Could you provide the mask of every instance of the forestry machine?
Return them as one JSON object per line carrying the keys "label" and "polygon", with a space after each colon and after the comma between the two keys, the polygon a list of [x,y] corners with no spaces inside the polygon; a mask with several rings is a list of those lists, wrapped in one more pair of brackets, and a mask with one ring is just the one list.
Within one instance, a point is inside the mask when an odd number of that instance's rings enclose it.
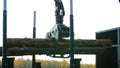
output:
{"label": "forestry machine", "polygon": [[56,52],[58,51],[59,53],[59,47],[58,49],[59,45],[59,40],[63,40],[61,39],[69,37],[69,27],[67,27],[67,26],[63,24],[63,18],[65,14],[64,8],[63,4],[61,0],[54,0],[55,2],[55,11],[56,23],[52,28],[47,34],[47,39],[55,39],[56,41],[56,50],[53,55],[53,56],[50,54],[49,56],[53,57],[58,58],[67,58],[70,56],[64,57],[64,54],[59,55],[61,56],[56,56]]}
{"label": "forestry machine", "polygon": [[63,24],[63,18],[65,14],[64,8],[63,4],[61,0],[54,0],[55,2],[55,13],[56,19],[56,23],[52,28],[50,31],[50,32],[47,33],[47,38],[50,39],[54,39],[52,38],[57,39],[62,39],[68,37],[69,37],[69,27],[67,27],[67,26]]}

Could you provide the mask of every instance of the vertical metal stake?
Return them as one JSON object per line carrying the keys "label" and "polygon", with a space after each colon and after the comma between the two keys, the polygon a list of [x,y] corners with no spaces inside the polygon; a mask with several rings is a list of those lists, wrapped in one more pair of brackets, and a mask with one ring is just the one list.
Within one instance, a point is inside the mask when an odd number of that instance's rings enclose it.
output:
{"label": "vertical metal stake", "polygon": [[70,0],[70,68],[74,68],[75,67],[74,60],[74,28],[73,25],[74,27],[73,20],[73,2],[74,1]]}
{"label": "vertical metal stake", "polygon": [[117,32],[118,39],[118,44],[117,48],[118,54],[118,68],[120,68],[120,28],[117,29],[118,31],[117,30],[118,34]]}
{"label": "vertical metal stake", "polygon": [[7,6],[6,8],[7,4],[7,0],[3,0],[4,4],[3,5],[3,43],[2,56],[3,56],[2,63],[2,68],[7,68]]}
{"label": "vertical metal stake", "polygon": [[33,27],[33,38],[36,38],[36,11],[34,11],[34,16]]}
{"label": "vertical metal stake", "polygon": [[[36,11],[34,11],[34,18],[33,31],[33,38],[36,38]],[[32,59],[32,68],[35,68],[36,67],[35,62],[35,54],[33,54]]]}

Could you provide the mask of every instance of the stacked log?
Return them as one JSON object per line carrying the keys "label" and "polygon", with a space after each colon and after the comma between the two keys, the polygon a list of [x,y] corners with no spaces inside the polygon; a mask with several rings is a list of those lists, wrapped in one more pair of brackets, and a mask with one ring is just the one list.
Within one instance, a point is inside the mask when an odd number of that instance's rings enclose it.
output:
{"label": "stacked log", "polygon": [[[46,48],[52,48],[56,46],[56,40],[43,39],[39,39],[27,38],[8,38],[7,41],[7,46],[8,48],[15,47],[31,47]],[[74,46],[81,47],[110,47],[112,45],[111,40],[107,39],[99,39],[95,40],[89,39],[91,40],[83,39],[85,40],[81,39],[75,39],[74,44]],[[70,45],[70,40],[66,39],[61,40],[59,42],[59,46],[62,47],[69,47]]]}
{"label": "stacked log", "polygon": [[[43,39],[37,38],[38,39],[28,38],[8,38],[7,41],[7,55],[13,56],[28,55],[36,54],[45,53],[45,52],[47,53],[45,50],[48,48],[52,51],[51,49],[55,49],[56,45],[56,40],[52,39],[52,40],[47,39]],[[77,52],[79,53],[81,52],[82,53],[90,53],[88,52],[92,53],[96,53],[97,51],[102,52],[102,51],[94,49],[95,48],[91,48],[91,47],[99,47],[104,48],[111,47],[112,43],[111,44],[111,40],[107,39],[97,39],[95,40],[89,39],[90,40],[86,39],[82,40],[84,39],[76,39],[75,38],[74,43],[75,48],[82,49],[83,47],[83,50],[79,50],[80,52]],[[64,40],[60,40],[59,43],[59,47],[63,52],[64,50],[65,49],[69,49],[70,45],[70,40],[68,39],[62,39]],[[2,55],[2,47],[0,47],[0,55]],[[88,49],[89,47],[90,47],[90,49]],[[86,47],[87,49],[85,50]],[[90,52],[93,51],[95,52]],[[81,51],[85,51],[83,52]],[[43,50],[40,50],[41,49]]]}

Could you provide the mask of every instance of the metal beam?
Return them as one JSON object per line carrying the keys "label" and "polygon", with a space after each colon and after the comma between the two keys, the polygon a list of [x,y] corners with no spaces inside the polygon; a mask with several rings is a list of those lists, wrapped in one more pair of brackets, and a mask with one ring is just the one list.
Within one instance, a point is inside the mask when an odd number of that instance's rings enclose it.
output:
{"label": "metal beam", "polygon": [[118,40],[117,44],[118,44],[117,48],[118,52],[117,50],[118,54],[118,68],[120,68],[120,28],[118,28],[117,31],[117,38],[118,36],[117,40]]}
{"label": "metal beam", "polygon": [[[36,38],[36,11],[34,11],[34,20],[33,24],[34,22],[33,27],[33,38]],[[35,66],[35,54],[33,54],[32,57],[32,68],[35,68],[36,64]]]}
{"label": "metal beam", "polygon": [[34,11],[34,16],[33,27],[33,38],[36,38],[36,11]]}
{"label": "metal beam", "polygon": [[74,63],[74,30],[73,17],[73,0],[70,0],[70,68],[75,68]]}
{"label": "metal beam", "polygon": [[7,0],[3,0],[3,45],[2,54],[3,58],[2,63],[2,68],[7,68]]}

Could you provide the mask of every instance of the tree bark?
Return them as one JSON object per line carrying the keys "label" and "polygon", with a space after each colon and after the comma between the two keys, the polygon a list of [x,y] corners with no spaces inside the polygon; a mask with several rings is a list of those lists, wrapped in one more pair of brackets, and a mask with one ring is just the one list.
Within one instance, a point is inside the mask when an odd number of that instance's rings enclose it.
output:
{"label": "tree bark", "polygon": [[[7,41],[7,46],[8,48],[17,47],[33,47],[48,48],[52,48],[56,46],[56,40],[52,39],[54,40],[43,39],[39,39],[27,38],[8,38]],[[111,40],[107,39],[99,39],[95,40],[89,39],[91,40],[83,39],[75,39],[74,42],[74,46],[79,47],[110,47],[112,45]],[[62,47],[69,47],[70,45],[70,40],[68,39],[66,40],[64,39],[59,41],[59,46]]]}
{"label": "tree bark", "polygon": [[[57,51],[55,47],[56,47],[56,42],[55,40],[41,39],[25,38],[8,38],[7,41],[7,55],[12,56],[28,55],[39,54],[49,54],[53,53],[52,54],[56,52],[56,53],[60,54],[62,54],[60,53],[69,54],[70,48],[69,49],[70,45],[70,41],[69,39],[65,40],[64,38],[64,40],[60,40],[59,43],[59,48]],[[74,50],[76,54],[92,54],[101,53],[106,49],[104,48],[108,48],[111,47],[112,43],[111,44],[111,40],[107,39],[103,39],[91,40],[93,39],[88,40],[84,39],[85,40],[81,39],[75,39],[74,42],[75,49]],[[0,47],[0,55],[2,55],[2,47]]]}

